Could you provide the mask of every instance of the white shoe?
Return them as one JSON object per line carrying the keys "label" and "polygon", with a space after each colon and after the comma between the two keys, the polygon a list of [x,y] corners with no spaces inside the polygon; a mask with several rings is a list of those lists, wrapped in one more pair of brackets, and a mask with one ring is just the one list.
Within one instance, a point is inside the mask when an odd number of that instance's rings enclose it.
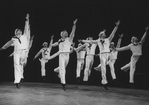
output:
{"label": "white shoe", "polygon": [[100,72],[101,70],[101,66],[100,65],[94,68],[95,70]]}
{"label": "white shoe", "polygon": [[59,67],[58,67],[54,69],[54,72],[59,73]]}

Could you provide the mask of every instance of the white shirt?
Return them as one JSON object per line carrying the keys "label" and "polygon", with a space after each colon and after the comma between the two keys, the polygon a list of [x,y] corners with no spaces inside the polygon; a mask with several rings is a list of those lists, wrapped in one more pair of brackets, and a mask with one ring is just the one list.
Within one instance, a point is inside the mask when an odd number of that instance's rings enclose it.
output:
{"label": "white shirt", "polygon": [[142,55],[142,45],[140,44],[136,45],[136,46],[132,44],[128,45],[130,46],[130,50],[131,50],[133,55]]}
{"label": "white shirt", "polygon": [[[19,39],[13,38],[12,37],[14,47],[14,51],[15,50],[28,49],[28,41],[26,35],[21,35]],[[19,41],[20,38],[20,43]]]}
{"label": "white shirt", "polygon": [[117,59],[118,51],[116,51],[112,50],[110,53],[110,59]]}
{"label": "white shirt", "polygon": [[95,51],[97,44],[88,44],[87,47],[87,54],[90,55],[95,55]]}
{"label": "white shirt", "polygon": [[42,52],[41,50],[42,54],[42,58],[44,59],[48,59],[50,56],[50,49],[48,48],[42,48]]}
{"label": "white shirt", "polygon": [[85,57],[85,55],[86,51],[84,50],[80,50],[82,51],[78,51],[77,54],[77,59],[84,59]]}
{"label": "white shirt", "polygon": [[106,39],[98,39],[98,44],[100,51],[100,53],[110,52],[109,45],[110,47],[110,42],[108,38],[104,38]]}
{"label": "white shirt", "polygon": [[68,39],[70,38],[66,38],[64,42],[60,42],[59,45],[59,51],[62,52],[70,52],[71,44],[73,43]]}

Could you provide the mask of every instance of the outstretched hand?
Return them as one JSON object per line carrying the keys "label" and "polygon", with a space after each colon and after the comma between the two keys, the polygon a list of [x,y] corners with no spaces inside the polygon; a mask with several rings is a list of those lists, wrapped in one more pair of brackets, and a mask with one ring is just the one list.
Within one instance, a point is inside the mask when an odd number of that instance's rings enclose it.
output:
{"label": "outstretched hand", "polygon": [[29,14],[27,14],[26,17],[26,19],[29,19]]}
{"label": "outstretched hand", "polygon": [[10,57],[14,56],[13,55],[13,53],[8,56]]}
{"label": "outstretched hand", "polygon": [[149,26],[145,28],[146,30],[146,32],[149,28]]}
{"label": "outstretched hand", "polygon": [[120,38],[124,37],[123,36],[123,34],[119,35]]}
{"label": "outstretched hand", "polygon": [[80,39],[77,41],[80,43],[83,41]]}
{"label": "outstretched hand", "polygon": [[116,23],[117,27],[120,23],[120,20],[119,19]]}
{"label": "outstretched hand", "polygon": [[76,24],[76,23],[78,19],[74,19],[76,20],[72,23],[75,24]]}
{"label": "outstretched hand", "polygon": [[34,38],[34,34],[31,38],[32,41]]}
{"label": "outstretched hand", "polygon": [[113,48],[113,51],[117,51],[117,49],[115,48]]}
{"label": "outstretched hand", "polygon": [[53,36],[52,34],[51,39],[53,39],[54,35]]}
{"label": "outstretched hand", "polygon": [[73,48],[75,45],[75,41],[72,45]]}

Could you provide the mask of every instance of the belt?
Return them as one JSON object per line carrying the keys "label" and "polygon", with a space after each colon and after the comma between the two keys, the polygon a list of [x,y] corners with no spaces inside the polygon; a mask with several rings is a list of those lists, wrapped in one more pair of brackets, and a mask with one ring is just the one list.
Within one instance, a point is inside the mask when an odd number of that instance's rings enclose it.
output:
{"label": "belt", "polygon": [[89,55],[93,55],[94,56],[96,54],[86,54]]}
{"label": "belt", "polygon": [[107,53],[111,53],[109,52],[102,52],[99,54]]}
{"label": "belt", "polygon": [[66,54],[71,52],[60,52],[60,54]]}
{"label": "belt", "polygon": [[77,60],[84,60],[84,58],[77,58]]}

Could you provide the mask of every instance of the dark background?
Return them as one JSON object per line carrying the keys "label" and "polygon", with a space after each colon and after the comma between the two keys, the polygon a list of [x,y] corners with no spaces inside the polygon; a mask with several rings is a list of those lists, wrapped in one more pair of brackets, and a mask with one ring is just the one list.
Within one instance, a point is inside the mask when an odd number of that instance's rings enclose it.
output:
{"label": "dark background", "polygon": [[[32,60],[35,55],[42,47],[42,43],[45,41],[50,42],[50,36],[54,33],[54,42],[60,38],[60,32],[65,29],[70,33],[72,28],[73,22],[76,18],[78,19],[76,32],[74,40],[77,44],[77,39],[84,39],[87,37],[91,36],[95,39],[98,39],[98,34],[101,30],[106,29],[107,37],[111,33],[117,21],[121,19],[121,23],[117,32],[113,40],[116,44],[119,37],[119,35],[123,33],[124,35],[121,46],[128,45],[132,36],[137,36],[140,40],[146,29],[144,28],[149,25],[149,5],[148,0],[124,0],[89,0],[28,0],[1,0],[0,3],[0,46],[2,46],[9,40],[14,36],[14,30],[17,28],[24,29],[25,16],[28,12],[30,15],[31,35],[35,35],[34,42],[29,54],[28,63],[24,71],[25,82],[41,82],[40,69],[40,63],[38,59]],[[138,88],[148,88],[149,82],[149,62],[148,64],[149,55],[148,57],[149,52],[148,48],[149,48],[148,42],[149,38],[147,34],[147,37],[142,49],[143,53],[137,64],[135,75],[135,82]],[[14,81],[13,66],[13,61],[12,57],[8,57],[13,51],[13,47],[12,47],[0,52],[0,81]],[[131,51],[126,51],[118,53],[118,58],[115,64],[116,73],[119,83],[123,87],[127,87],[128,83],[129,76],[129,72],[124,72],[120,70],[120,66],[121,67],[130,61]],[[46,78],[48,83],[60,83],[59,79],[53,69],[58,66],[58,56],[56,58],[50,61],[46,64],[47,74]],[[66,76],[68,84],[76,84],[76,78],[75,80],[76,72],[76,54],[75,52],[70,55],[70,61],[67,68],[67,72]],[[89,85],[101,85],[101,74],[92,69],[92,73],[89,80]],[[110,84],[112,87],[112,82],[108,65],[107,67],[107,76]],[[99,58],[95,56],[95,59],[93,67],[97,66],[99,63]],[[52,49],[51,55],[52,54],[58,51],[58,46]],[[97,47],[96,53],[99,52]],[[81,75],[83,77],[83,71]]]}

